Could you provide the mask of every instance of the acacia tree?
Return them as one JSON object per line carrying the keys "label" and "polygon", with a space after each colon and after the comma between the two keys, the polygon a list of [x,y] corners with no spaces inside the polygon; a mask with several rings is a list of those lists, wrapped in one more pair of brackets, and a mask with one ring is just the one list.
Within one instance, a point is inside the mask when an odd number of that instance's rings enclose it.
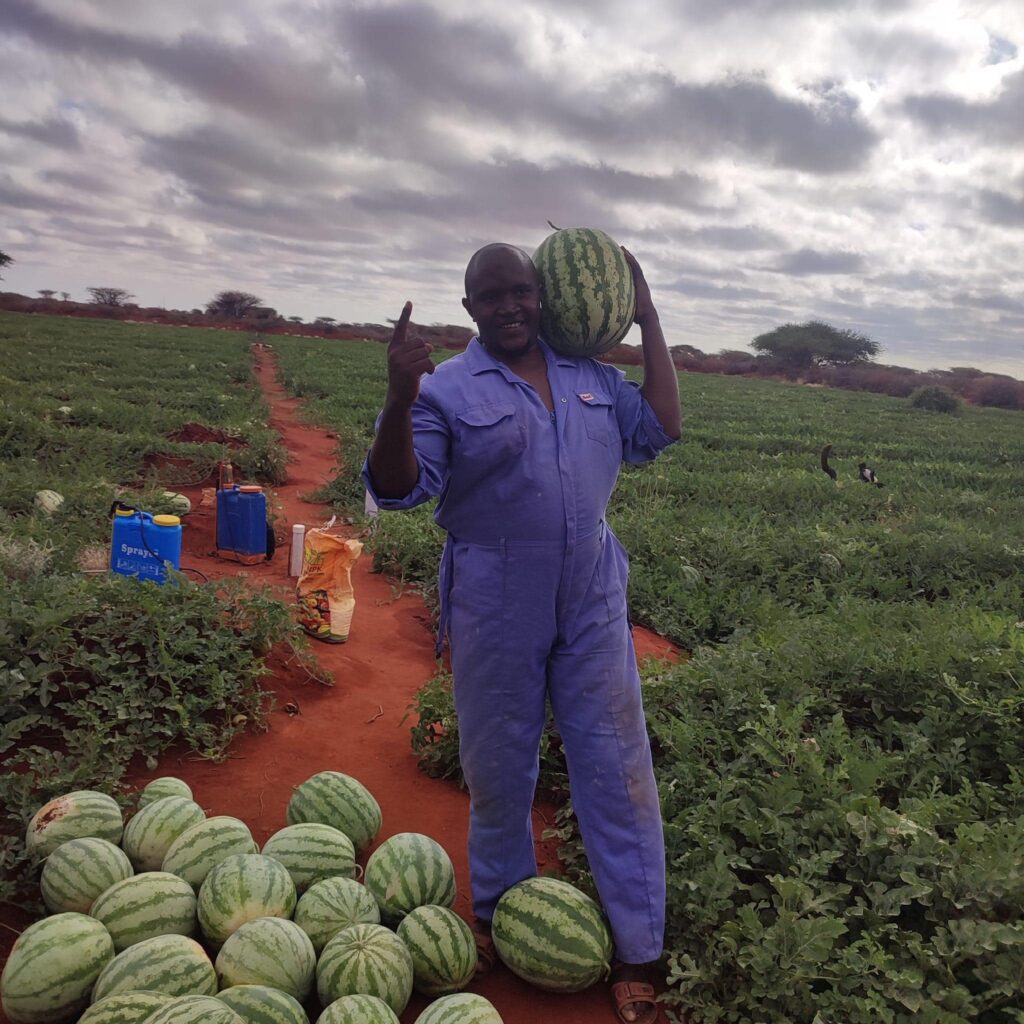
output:
{"label": "acacia tree", "polygon": [[13,258],[0,250],[0,269],[14,262]]}
{"label": "acacia tree", "polygon": [[812,320],[802,324],[788,323],[755,337],[750,346],[759,353],[768,355],[795,369],[804,369],[816,365],[845,365],[866,361],[879,353],[880,346],[862,334],[848,329],[838,329],[823,321]]}
{"label": "acacia tree", "polygon": [[206,313],[211,314],[240,318],[255,307],[259,306],[262,302],[261,298],[248,292],[233,290],[220,291],[206,306]]}
{"label": "acacia tree", "polygon": [[57,294],[56,290],[46,289],[41,289],[37,291],[43,298],[48,300],[53,298]]}
{"label": "acacia tree", "polygon": [[111,287],[86,287],[92,298],[93,303],[104,305],[117,306],[123,306],[134,296],[123,289]]}

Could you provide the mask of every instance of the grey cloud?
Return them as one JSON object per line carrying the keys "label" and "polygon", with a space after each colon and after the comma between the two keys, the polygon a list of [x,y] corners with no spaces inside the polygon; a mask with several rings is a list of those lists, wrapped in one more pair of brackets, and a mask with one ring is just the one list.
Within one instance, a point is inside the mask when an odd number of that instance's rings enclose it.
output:
{"label": "grey cloud", "polygon": [[7,206],[15,210],[32,210],[46,213],[67,212],[88,212],[90,207],[82,203],[54,194],[39,192],[19,186],[6,174],[0,177],[0,206]]}
{"label": "grey cloud", "polygon": [[978,198],[980,210],[983,216],[991,222],[1005,226],[1018,227],[1024,227],[1024,190],[1019,197],[995,190],[982,190],[979,194]]}
{"label": "grey cloud", "polygon": [[693,298],[703,298],[719,300],[750,300],[754,299],[765,300],[773,297],[770,293],[753,288],[729,284],[719,284],[709,280],[703,280],[691,277],[679,279],[661,288]]}
{"label": "grey cloud", "polygon": [[79,150],[81,146],[78,130],[73,124],[63,119],[53,118],[37,122],[14,122],[0,115],[0,132],[29,139],[61,150]]}
{"label": "grey cloud", "polygon": [[1014,298],[1003,293],[975,293],[962,291],[952,296],[952,300],[955,304],[990,311],[997,311],[1017,316],[1024,315],[1024,300]]}
{"label": "grey cloud", "polygon": [[825,275],[858,273],[865,267],[865,261],[863,255],[859,253],[846,251],[821,251],[809,248],[804,248],[781,256],[772,269],[791,275]]}
{"label": "grey cloud", "polygon": [[46,181],[65,186],[74,190],[87,193],[91,195],[108,195],[116,191],[110,180],[88,172],[72,169],[55,168],[42,171],[41,178]]}
{"label": "grey cloud", "polygon": [[904,103],[904,110],[933,134],[956,132],[973,136],[980,142],[990,145],[1000,143],[1018,143],[1024,140],[1024,117],[1021,113],[1024,108],[1024,69],[1009,75],[1004,79],[1002,92],[990,102],[973,102],[951,94],[927,94],[908,97]]}
{"label": "grey cloud", "polygon": [[760,250],[780,247],[784,244],[782,236],[763,228],[752,226],[741,227],[722,225],[709,225],[683,235],[684,240],[688,239],[710,248],[738,251]]}

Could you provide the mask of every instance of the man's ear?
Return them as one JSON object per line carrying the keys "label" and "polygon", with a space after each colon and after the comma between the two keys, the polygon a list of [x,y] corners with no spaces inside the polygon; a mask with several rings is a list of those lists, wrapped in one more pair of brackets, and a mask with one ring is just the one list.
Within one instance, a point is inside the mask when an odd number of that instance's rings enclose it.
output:
{"label": "man's ear", "polygon": [[470,300],[466,296],[461,300],[464,308],[472,320],[476,323],[475,317],[472,312]]}

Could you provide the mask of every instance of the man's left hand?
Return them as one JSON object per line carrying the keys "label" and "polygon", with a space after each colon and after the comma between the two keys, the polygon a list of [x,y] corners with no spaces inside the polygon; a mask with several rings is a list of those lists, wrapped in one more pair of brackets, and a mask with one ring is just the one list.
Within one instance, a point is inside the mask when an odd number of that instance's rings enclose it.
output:
{"label": "man's left hand", "polygon": [[636,306],[634,318],[634,322],[642,325],[651,316],[657,316],[650,290],[641,267],[635,257],[623,246],[622,250],[631,269],[633,278],[636,296]]}

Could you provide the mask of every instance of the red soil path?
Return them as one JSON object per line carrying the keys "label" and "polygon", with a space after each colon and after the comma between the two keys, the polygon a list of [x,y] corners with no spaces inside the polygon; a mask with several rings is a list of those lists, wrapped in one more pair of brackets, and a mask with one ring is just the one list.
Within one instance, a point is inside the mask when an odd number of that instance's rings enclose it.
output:
{"label": "red soil path", "polygon": [[[234,741],[227,761],[216,765],[183,752],[166,754],[156,771],[136,773],[129,781],[139,786],[161,774],[185,778],[207,815],[233,815],[246,821],[259,844],[285,825],[286,804],[294,787],[317,771],[331,769],[357,776],[379,800],[384,817],[378,842],[400,831],[428,833],[446,848],[456,868],[458,891],[454,909],[471,922],[466,842],[469,797],[451,783],[428,778],[419,771],[410,746],[408,708],[417,690],[436,670],[428,612],[418,596],[398,593],[392,581],[371,572],[371,558],[364,554],[352,572],[357,603],[350,638],[345,645],[313,644],[319,662],[335,680],[332,688],[311,681],[299,664],[273,660],[265,685],[277,698],[266,733],[247,733]],[[328,508],[308,502],[306,496],[335,474],[337,438],[326,430],[301,423],[299,401],[287,397],[277,381],[273,358],[262,352],[257,371],[271,409],[271,423],[291,455],[286,483],[275,489],[279,536],[290,536],[291,523],[320,524],[329,516]],[[532,1024],[539,1020],[573,1024],[614,1023],[607,987],[601,984],[575,995],[547,994],[527,985],[500,965],[469,988],[492,1001],[507,1024]],[[184,522],[182,568],[196,568],[213,580],[244,571],[255,586],[279,588],[291,601],[294,582],[287,577],[287,546],[269,562],[246,568],[214,556],[213,510],[201,508],[201,488],[186,489],[195,510]],[[640,656],[674,657],[670,644],[638,628],[636,642]],[[540,868],[558,866],[552,843],[537,842]],[[401,1021],[410,1024],[429,1001],[415,994]],[[550,810],[536,809],[536,835],[543,831]]]}

